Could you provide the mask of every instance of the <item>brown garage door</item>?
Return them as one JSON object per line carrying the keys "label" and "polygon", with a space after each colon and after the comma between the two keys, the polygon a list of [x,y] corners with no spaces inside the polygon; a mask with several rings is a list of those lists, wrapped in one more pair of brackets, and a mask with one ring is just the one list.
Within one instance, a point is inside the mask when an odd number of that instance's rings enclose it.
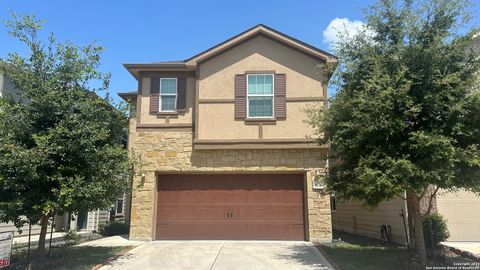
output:
{"label": "brown garage door", "polygon": [[156,226],[156,239],[242,239],[287,240],[304,240],[303,189],[303,175],[284,174],[274,175],[241,175],[237,174],[191,175],[165,175],[161,174],[158,178],[158,192]]}

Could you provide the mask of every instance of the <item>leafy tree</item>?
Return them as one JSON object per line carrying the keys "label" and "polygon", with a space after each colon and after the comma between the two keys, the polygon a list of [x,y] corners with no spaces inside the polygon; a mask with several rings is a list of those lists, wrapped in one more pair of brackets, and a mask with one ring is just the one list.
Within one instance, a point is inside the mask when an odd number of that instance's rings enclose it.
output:
{"label": "leafy tree", "polygon": [[337,197],[362,200],[368,206],[373,207],[406,191],[415,227],[415,245],[422,263],[426,263],[426,256],[422,224],[422,216],[430,212],[431,206],[422,212],[420,202],[429,202],[439,188],[450,190],[461,188],[480,193],[480,94],[478,85],[480,60],[472,45],[473,31],[462,35],[469,17],[469,2],[460,0],[430,0],[426,1],[400,0],[382,0],[366,10],[366,25],[358,34],[352,37],[342,31],[340,41],[336,46],[340,60],[335,79],[339,90],[326,111],[311,110],[310,123],[315,126],[321,142],[330,144],[334,164],[326,178],[327,184]]}
{"label": "leafy tree", "polygon": [[[85,211],[108,207],[127,187],[128,176],[130,165],[127,151],[122,144],[127,128],[127,118],[124,110],[118,110],[111,105],[107,99],[100,98],[94,92],[108,89],[109,75],[98,71],[102,48],[93,44],[80,47],[70,42],[58,43],[52,33],[44,45],[38,35],[43,23],[32,16],[15,16],[7,24],[10,35],[22,42],[29,48],[30,54],[24,57],[16,53],[9,54],[7,58],[0,61],[0,67],[22,94],[20,102],[7,98],[0,100],[0,197],[0,221],[14,221],[19,228],[23,223],[21,216],[26,216],[29,223],[41,223],[41,231],[38,249],[40,255],[44,251],[48,220],[56,213]],[[94,84],[101,85],[95,89],[90,86]]]}

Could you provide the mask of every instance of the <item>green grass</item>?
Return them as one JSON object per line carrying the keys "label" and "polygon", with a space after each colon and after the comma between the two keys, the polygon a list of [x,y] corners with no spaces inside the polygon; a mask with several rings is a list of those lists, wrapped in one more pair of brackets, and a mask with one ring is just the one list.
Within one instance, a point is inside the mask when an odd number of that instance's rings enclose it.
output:
{"label": "green grass", "polygon": [[320,247],[327,255],[340,269],[345,270],[356,269],[354,270],[363,269],[367,270],[388,269],[398,269],[397,267],[399,263],[399,257],[403,254],[407,254],[407,250],[404,248],[391,246],[387,247],[380,245],[369,244],[351,243],[344,242],[346,243],[337,243],[329,245],[323,245]]}
{"label": "green grass", "polygon": [[[108,259],[116,255],[127,251],[133,247],[77,247],[71,246],[69,247],[56,247],[52,249],[51,256],[50,258],[36,258],[32,259],[32,270],[38,270],[48,269],[57,270],[69,269],[74,270],[89,270],[95,265],[103,263]],[[27,261],[27,255],[25,250],[22,250],[13,254],[11,262],[11,266],[5,269],[25,269]]]}
{"label": "green grass", "polygon": [[[398,245],[382,242],[378,240],[346,233],[342,232],[334,231],[334,239],[342,238],[342,242],[336,242],[329,244],[324,244],[317,247],[324,252],[335,265],[342,270],[392,270],[401,269],[400,264],[408,262],[414,253],[414,251]],[[470,262],[472,261],[457,255],[444,249],[441,256],[437,257],[436,263],[429,262],[430,265],[443,266],[452,266],[456,262]]]}

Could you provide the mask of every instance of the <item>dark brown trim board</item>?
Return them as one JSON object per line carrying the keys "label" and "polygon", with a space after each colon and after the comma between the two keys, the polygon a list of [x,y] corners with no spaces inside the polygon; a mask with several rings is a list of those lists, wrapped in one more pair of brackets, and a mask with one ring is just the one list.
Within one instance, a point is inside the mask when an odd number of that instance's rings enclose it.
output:
{"label": "dark brown trim board", "polygon": [[201,104],[231,104],[235,103],[234,99],[200,99],[197,101]]}
{"label": "dark brown trim board", "polygon": [[278,120],[275,118],[245,118],[244,120],[246,124],[251,123],[274,123]]}
{"label": "dark brown trim board", "polygon": [[247,70],[246,72],[245,70],[245,74],[274,74],[277,72],[274,70],[256,70],[258,71],[252,70]]}
{"label": "dark brown trim board", "polygon": [[312,102],[322,101],[326,100],[322,97],[287,97],[286,100],[288,102]]}
{"label": "dark brown trim board", "polygon": [[[326,99],[322,97],[287,97],[285,102],[312,102],[325,101]],[[235,102],[234,99],[199,99],[199,103],[202,104],[232,104]]]}
{"label": "dark brown trim board", "polygon": [[137,125],[136,130],[138,132],[146,132],[165,131],[185,131],[187,132],[192,131],[193,126],[191,125],[193,124],[141,124]]}
{"label": "dark brown trim board", "polygon": [[191,77],[195,77],[195,71],[140,71],[141,76],[146,77]]}
{"label": "dark brown trim board", "polygon": [[329,149],[324,146],[320,146],[315,140],[307,139],[260,139],[238,140],[202,140],[194,139],[193,143],[194,145],[194,149],[199,150],[227,149],[307,149],[311,148],[315,149]]}
{"label": "dark brown trim board", "polygon": [[197,68],[195,72],[196,78],[197,78],[195,81],[195,98],[193,112],[193,127],[194,133],[193,138],[196,139],[198,138],[198,134],[199,116],[199,82],[200,84],[198,77],[199,79],[199,69]]}

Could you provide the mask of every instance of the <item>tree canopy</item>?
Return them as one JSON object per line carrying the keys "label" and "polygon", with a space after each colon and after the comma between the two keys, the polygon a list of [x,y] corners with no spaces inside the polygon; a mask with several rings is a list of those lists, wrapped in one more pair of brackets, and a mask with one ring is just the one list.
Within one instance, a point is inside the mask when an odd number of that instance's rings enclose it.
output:
{"label": "tree canopy", "polygon": [[310,122],[315,125],[323,143],[329,143],[334,158],[339,158],[338,166],[333,167],[327,180],[331,189],[336,191],[336,195],[345,198],[358,198],[373,206],[408,189],[415,190],[419,195],[431,184],[444,188],[466,188],[480,193],[480,120],[479,57],[473,46],[475,30],[462,36],[457,31],[467,13],[464,1],[404,1],[384,0],[368,10],[366,27],[355,37],[343,36],[337,50],[341,63],[337,75],[339,91],[331,101],[329,110],[314,111]]}
{"label": "tree canopy", "polygon": [[[366,10],[366,26],[354,37],[342,31],[340,41],[336,46],[340,64],[335,75],[338,92],[331,100],[329,110],[313,110],[309,121],[315,126],[322,143],[328,143],[331,148],[331,158],[335,161],[326,180],[329,188],[335,192],[335,196],[344,199],[358,199],[373,207],[406,191],[414,195],[417,202],[425,197],[429,186],[450,190],[460,188],[480,193],[480,104],[479,73],[480,63],[479,52],[474,49],[476,30],[465,31],[470,13],[468,1],[433,0],[427,1],[399,0],[382,0]],[[418,220],[414,224],[421,226]]]}
{"label": "tree canopy", "polygon": [[[125,191],[129,179],[130,165],[127,151],[124,146],[128,125],[128,119],[125,110],[120,110],[111,105],[108,99],[99,97],[96,92],[108,90],[109,75],[98,71],[102,47],[92,44],[78,46],[70,42],[57,42],[53,33],[44,44],[38,34],[43,22],[32,16],[15,17],[6,23],[10,34],[26,45],[30,52],[26,57],[12,52],[6,59],[2,59],[0,68],[12,81],[15,87],[21,90],[20,101],[7,97],[0,100],[0,191],[0,221],[14,221],[19,227],[23,221],[19,218],[23,215],[32,223],[43,221],[54,214],[110,207],[114,200]],[[99,85],[96,89],[91,85]]]}

